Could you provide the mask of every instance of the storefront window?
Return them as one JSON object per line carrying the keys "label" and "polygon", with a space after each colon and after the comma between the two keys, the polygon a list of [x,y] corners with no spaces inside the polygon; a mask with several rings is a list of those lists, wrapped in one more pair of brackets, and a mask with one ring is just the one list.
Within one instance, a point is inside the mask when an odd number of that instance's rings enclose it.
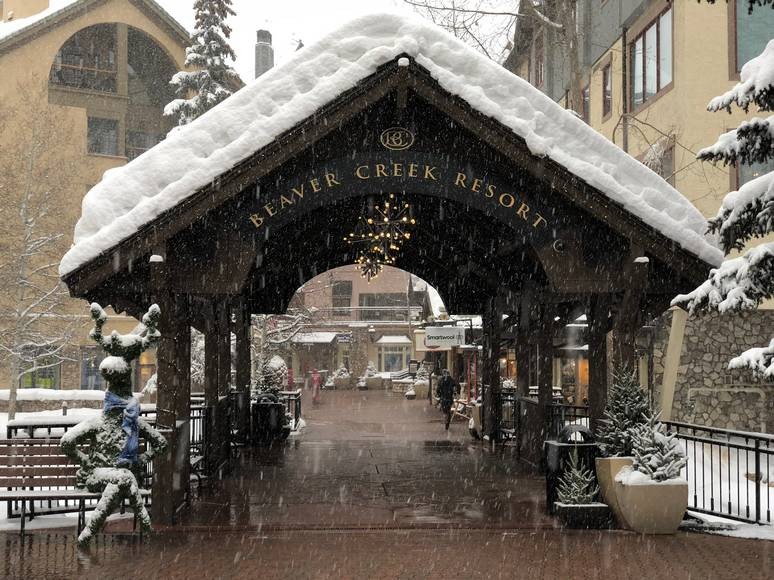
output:
{"label": "storefront window", "polygon": [[406,346],[392,345],[380,346],[378,352],[378,367],[380,372],[396,372],[408,367],[410,359],[410,347]]}
{"label": "storefront window", "polygon": [[61,363],[57,360],[42,357],[36,360],[34,364],[28,364],[26,368],[33,369],[27,372],[20,378],[20,388],[60,389],[60,369]]}

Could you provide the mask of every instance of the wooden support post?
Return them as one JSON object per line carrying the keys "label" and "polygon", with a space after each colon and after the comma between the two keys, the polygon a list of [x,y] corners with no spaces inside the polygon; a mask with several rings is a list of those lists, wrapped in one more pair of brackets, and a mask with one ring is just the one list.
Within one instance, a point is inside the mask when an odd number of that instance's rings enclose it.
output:
{"label": "wooden support post", "polygon": [[154,460],[154,481],[152,493],[152,508],[154,521],[163,524],[173,524],[176,510],[185,500],[188,487],[189,449],[190,350],[189,304],[186,296],[169,293],[166,281],[167,270],[164,261],[152,261],[151,272],[155,293],[154,298],[161,311],[160,327],[161,337],[157,351],[158,383],[157,425],[165,435],[169,444],[168,451]]}
{"label": "wooden support post", "polygon": [[609,329],[609,297],[598,295],[592,301],[589,317],[589,390],[588,394],[589,404],[589,412],[593,429],[603,416],[607,396],[608,380],[607,333]]}
{"label": "wooden support post", "polygon": [[483,429],[491,442],[497,442],[500,437],[500,427],[502,415],[501,405],[500,366],[500,346],[502,330],[502,314],[497,297],[493,295],[487,302],[483,316],[484,333],[483,337],[484,379],[485,388],[484,393],[484,422]]}
{"label": "wooden support post", "polygon": [[218,380],[219,376],[218,353],[218,327],[213,302],[210,300],[206,309],[204,330],[205,340],[205,364],[204,375],[205,405],[212,406],[216,404],[218,399]]}
{"label": "wooden support post", "polygon": [[614,343],[614,365],[626,367],[630,370],[636,370],[638,366],[635,339],[642,322],[642,305],[647,287],[648,269],[648,263],[643,255],[642,247],[633,244],[630,249],[628,262],[625,266],[624,276],[626,287],[623,297],[615,314],[613,331]]}
{"label": "wooden support post", "polygon": [[251,319],[246,300],[243,298],[236,302],[234,310],[235,318],[235,324],[234,329],[236,337],[236,388],[239,390],[249,390],[251,385]]}
{"label": "wooden support post", "polygon": [[[547,425],[549,408],[553,398],[553,345],[554,323],[554,309],[552,304],[548,303],[541,306],[540,326],[538,336],[537,368],[538,374],[538,406],[540,415],[544,420],[544,425]],[[543,433],[541,439],[545,439],[545,433]]]}
{"label": "wooden support post", "polygon": [[519,308],[519,318],[516,349],[517,383],[519,395],[525,397],[529,395],[530,373],[530,351],[531,347],[530,340],[531,293],[525,291],[521,297]]}
{"label": "wooden support post", "polygon": [[231,314],[230,301],[228,297],[223,297],[215,303],[216,313],[218,369],[217,381],[218,387],[217,386],[218,397],[227,396],[231,385],[231,370],[232,366],[231,353]]}

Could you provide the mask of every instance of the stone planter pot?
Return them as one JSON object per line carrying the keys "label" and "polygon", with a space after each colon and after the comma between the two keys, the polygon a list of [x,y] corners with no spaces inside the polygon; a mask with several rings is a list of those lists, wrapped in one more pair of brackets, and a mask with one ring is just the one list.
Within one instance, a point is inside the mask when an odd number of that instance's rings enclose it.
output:
{"label": "stone planter pot", "polygon": [[621,511],[619,503],[616,494],[615,477],[623,467],[631,466],[633,462],[633,457],[615,457],[603,458],[597,457],[595,461],[597,477],[603,501],[608,505],[619,527],[627,527],[626,521]]}
{"label": "stone planter pot", "polygon": [[382,378],[377,376],[367,377],[365,379],[367,389],[372,390],[377,390],[382,388]]}
{"label": "stone planter pot", "polygon": [[611,513],[609,508],[606,504],[597,502],[579,505],[575,504],[567,504],[560,502],[554,502],[555,514],[563,527],[574,529],[602,529],[609,528],[612,522]]}
{"label": "stone planter pot", "polygon": [[676,532],[683,518],[688,505],[688,482],[683,479],[660,482],[628,484],[616,482],[616,494],[625,520],[629,529],[642,534],[672,534]]}
{"label": "stone planter pot", "polygon": [[350,377],[343,378],[334,377],[334,388],[338,390],[345,389],[352,389],[352,382]]}

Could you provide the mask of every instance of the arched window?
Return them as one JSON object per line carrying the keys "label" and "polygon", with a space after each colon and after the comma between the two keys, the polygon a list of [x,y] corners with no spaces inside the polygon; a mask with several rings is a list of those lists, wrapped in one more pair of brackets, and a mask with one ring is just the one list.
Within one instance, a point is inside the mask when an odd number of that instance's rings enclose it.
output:
{"label": "arched window", "polygon": [[117,37],[115,24],[100,24],[83,29],[74,34],[58,51],[50,72],[50,84],[59,86],[85,90],[112,93],[117,93]]}

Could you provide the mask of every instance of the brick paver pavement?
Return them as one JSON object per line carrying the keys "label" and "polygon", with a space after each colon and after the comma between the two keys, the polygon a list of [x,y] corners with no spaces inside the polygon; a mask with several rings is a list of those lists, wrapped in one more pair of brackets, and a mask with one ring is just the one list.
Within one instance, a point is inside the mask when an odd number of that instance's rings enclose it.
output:
{"label": "brick paver pavement", "polygon": [[558,530],[543,509],[543,479],[516,462],[509,450],[493,452],[470,439],[461,421],[445,433],[439,412],[422,401],[408,401],[379,392],[325,392],[321,407],[304,411],[308,426],[302,437],[274,450],[244,450],[233,474],[197,500],[175,528],[163,529],[143,543],[119,533],[120,524],[113,525],[113,533],[101,536],[89,553],[78,553],[72,532],[35,533],[22,548],[17,536],[9,534],[0,540],[0,576],[11,578],[371,578],[745,578],[772,578],[774,543],[685,533],[664,537],[643,537],[624,531],[584,532]]}

